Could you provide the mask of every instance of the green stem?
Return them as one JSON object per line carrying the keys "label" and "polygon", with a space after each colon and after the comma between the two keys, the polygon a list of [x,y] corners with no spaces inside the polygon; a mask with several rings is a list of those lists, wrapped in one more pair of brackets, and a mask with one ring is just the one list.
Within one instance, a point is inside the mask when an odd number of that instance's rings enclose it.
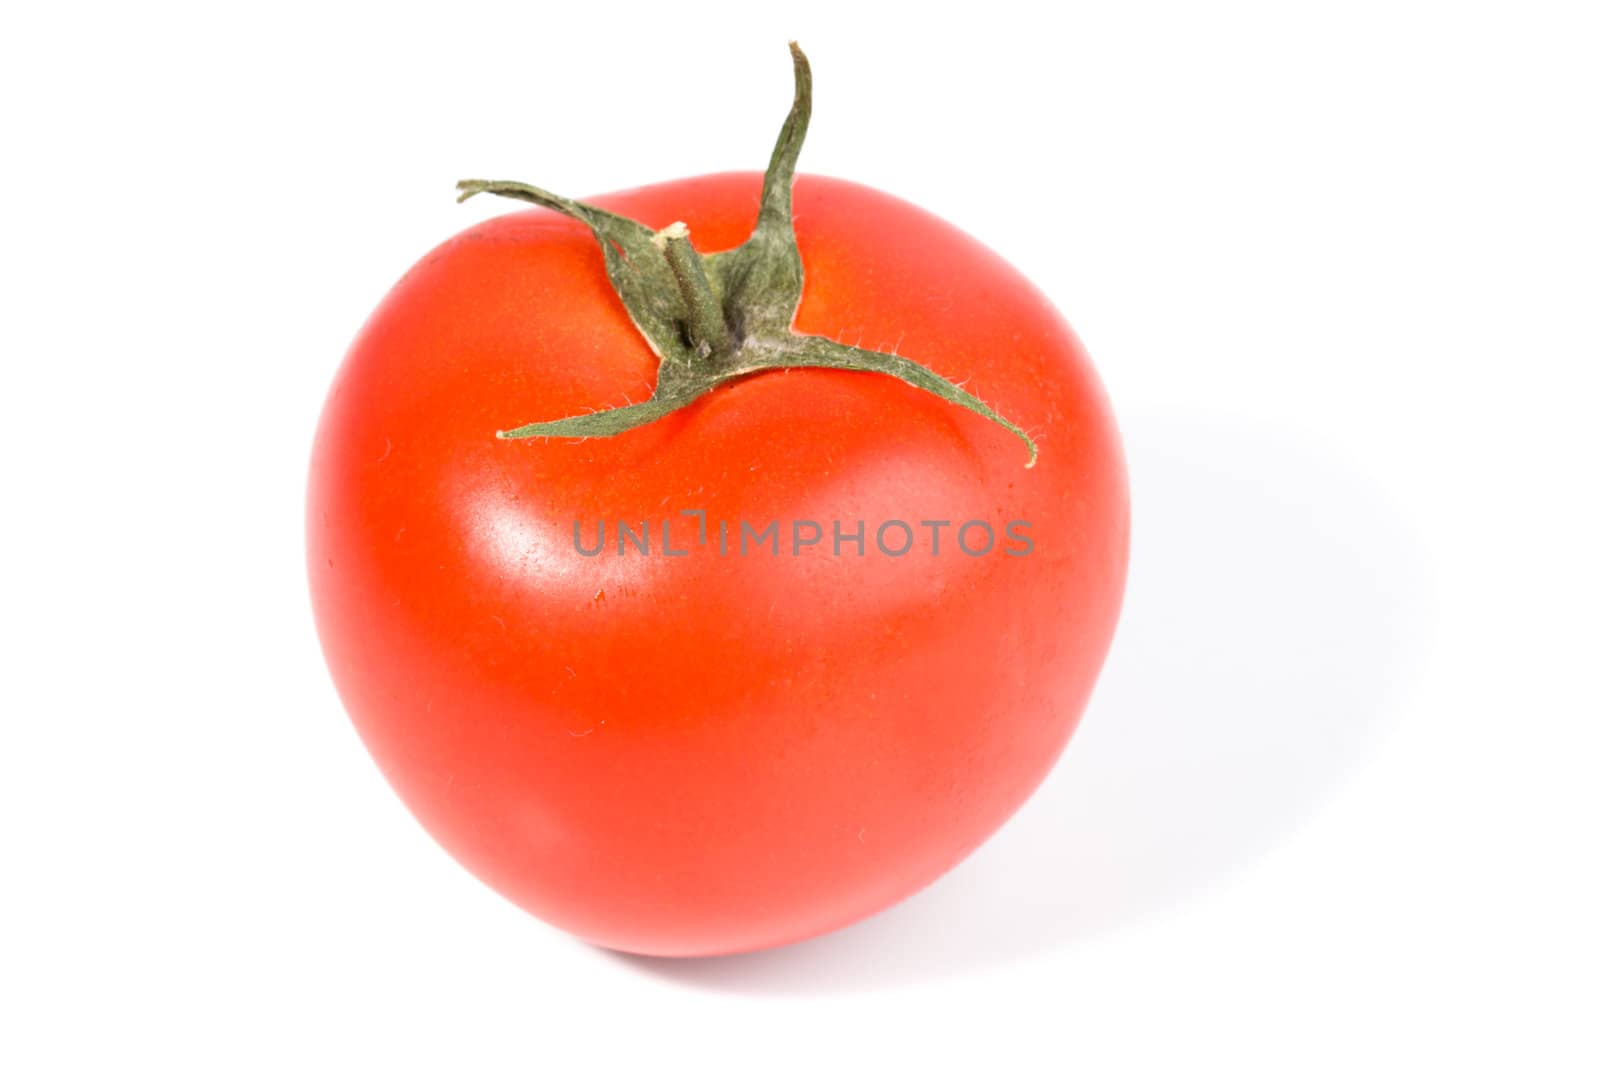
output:
{"label": "green stem", "polygon": [[872,373],[891,377],[978,415],[1019,438],[1027,447],[1029,468],[1039,455],[1030,434],[961,387],[914,360],[896,354],[865,350],[793,331],[804,284],[804,272],[793,227],[792,183],[811,114],[812,80],[809,62],[791,41],[795,91],[791,110],[782,128],[765,175],[756,222],[749,240],[733,249],[703,257],[691,244],[687,226],[678,221],[658,232],[630,219],[518,182],[468,180],[458,184],[462,199],[485,192],[533,203],[577,219],[592,231],[604,256],[608,277],[632,320],[661,361],[654,396],[645,402],[500,431],[500,438],[608,437],[644,426],[743,376],[780,369],[819,368]]}
{"label": "green stem", "polygon": [[717,365],[725,362],[733,347],[733,342],[721,303],[712,291],[702,258],[689,240],[689,230],[683,222],[674,222],[656,234],[651,242],[662,251],[675,279],[684,304],[685,314],[684,326],[691,345],[701,359]]}

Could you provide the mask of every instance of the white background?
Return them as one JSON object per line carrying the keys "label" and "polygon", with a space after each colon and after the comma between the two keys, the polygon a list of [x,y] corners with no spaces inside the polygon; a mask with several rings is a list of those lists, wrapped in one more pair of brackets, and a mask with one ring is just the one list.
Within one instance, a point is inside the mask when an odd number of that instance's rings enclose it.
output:
{"label": "white background", "polygon": [[[0,680],[0,1060],[10,1063],[992,1062],[1241,1063],[1596,1062],[1597,989],[1597,495],[1600,280],[1599,42],[1592,4],[1500,3],[925,5],[594,5],[12,5],[0,20],[0,330],[4,668]],[[931,890],[880,917],[825,939],[753,957],[683,963],[643,962],[584,947],[506,904],[447,860],[390,795],[346,722],[319,659],[301,572],[302,491],[313,422],[341,351],[390,283],[434,243],[503,206],[451,201],[457,177],[517,176],[577,195],[763,162],[789,99],[788,36],[810,51],[819,92],[803,169],[850,177],[914,199],[990,243],[1050,292],[1089,344],[1120,412],[1134,477],[1135,559],[1124,623],[1084,728],[1043,790],[990,844]]]}

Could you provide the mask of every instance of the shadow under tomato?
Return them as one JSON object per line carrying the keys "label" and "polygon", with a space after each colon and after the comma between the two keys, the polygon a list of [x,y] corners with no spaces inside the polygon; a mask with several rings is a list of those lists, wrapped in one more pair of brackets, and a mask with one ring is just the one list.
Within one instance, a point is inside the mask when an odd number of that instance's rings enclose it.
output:
{"label": "shadow under tomato", "polygon": [[1425,651],[1430,602],[1420,552],[1376,488],[1278,431],[1158,416],[1126,423],[1133,483],[1134,540],[1127,600],[1113,650],[1084,722],[1057,768],[1020,812],[972,857],[922,893],[862,923],[800,944],[736,956],[677,961],[615,954],[620,961],[670,980],[750,993],[807,994],[889,985],[999,965],[1104,933],[1181,900],[1267,853],[1309,818],[1382,735]]}

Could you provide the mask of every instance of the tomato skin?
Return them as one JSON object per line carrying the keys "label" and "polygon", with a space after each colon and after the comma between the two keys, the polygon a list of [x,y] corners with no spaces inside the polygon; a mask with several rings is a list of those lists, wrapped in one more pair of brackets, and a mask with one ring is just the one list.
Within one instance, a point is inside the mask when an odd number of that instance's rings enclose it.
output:
{"label": "tomato skin", "polygon": [[[1121,449],[1106,398],[1077,339],[1042,295],[992,252],[929,213],[860,185],[802,175],[795,185],[795,227],[807,278],[795,329],[901,352],[968,388],[1038,437],[1042,452],[1033,470],[1018,439],[993,424],[884,376],[812,369],[764,374],[730,384],[662,421],[606,439],[498,441],[495,431],[648,397],[657,362],[609,285],[595,241],[579,224],[540,209],[493,218],[446,242],[409,271],[369,320],[339,370],[316,436],[308,495],[308,564],[316,621],[331,673],[363,741],[408,807],[447,850],[496,890],[547,921],[601,945],[639,953],[695,956],[770,947],[837,928],[896,902],[939,876],[989,836],[1039,784],[1076,726],[1112,637],[1127,567],[1128,503]],[[656,228],[681,218],[704,253],[741,243],[756,217],[760,175],[737,173],[682,180],[592,200]],[[821,552],[737,555],[738,523],[865,521],[865,554]],[[898,559],[875,550],[872,533],[883,520],[952,520],[937,558],[924,540]],[[982,557],[952,547],[956,525],[985,519],[1001,540]],[[651,523],[652,555],[615,553],[615,522]],[[591,547],[597,520],[607,524],[607,550],[589,559],[573,549],[574,521]],[[1004,528],[1025,520],[1032,552],[1006,555]],[[685,508],[706,510],[712,544],[697,547]],[[734,523],[733,554],[716,552],[717,521]],[[687,556],[661,555],[661,522]]]}

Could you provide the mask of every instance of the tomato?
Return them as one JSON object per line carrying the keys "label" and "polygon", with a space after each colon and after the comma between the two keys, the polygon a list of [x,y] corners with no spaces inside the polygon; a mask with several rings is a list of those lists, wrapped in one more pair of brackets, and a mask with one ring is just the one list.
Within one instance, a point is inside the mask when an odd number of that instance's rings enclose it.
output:
{"label": "tomato", "polygon": [[[1119,441],[1105,395],[1077,338],[1040,292],[980,243],[913,205],[851,182],[804,176],[793,183],[793,229],[805,275],[794,331],[897,352],[980,397],[1039,442],[1036,465],[1008,429],[884,374],[812,367],[747,374],[626,433],[588,438],[503,440],[505,428],[641,401],[656,388],[662,361],[617,294],[596,241],[580,222],[537,208],[488,220],[443,243],[405,275],[368,321],[339,370],[316,435],[309,490],[308,559],[315,618],[332,676],[358,732],[397,793],[431,834],[480,879],[537,916],[600,945],[641,953],[691,956],[769,947],[836,928],[888,906],[939,876],[988,837],[1040,783],[1077,724],[1112,636],[1127,567],[1128,499]],[[659,229],[682,220],[700,251],[731,249],[749,237],[764,195],[761,174],[728,173],[675,181],[594,199],[593,204]]]}

